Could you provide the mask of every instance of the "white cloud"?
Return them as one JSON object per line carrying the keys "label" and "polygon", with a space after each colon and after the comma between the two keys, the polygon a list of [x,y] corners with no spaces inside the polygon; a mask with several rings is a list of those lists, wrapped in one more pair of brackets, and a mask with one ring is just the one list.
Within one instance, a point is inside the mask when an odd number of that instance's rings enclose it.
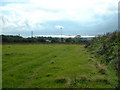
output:
{"label": "white cloud", "polygon": [[63,29],[64,27],[60,25],[56,25],[55,28],[58,29]]}
{"label": "white cloud", "polygon": [[[117,12],[117,6],[118,0],[23,0],[20,2],[26,2],[24,3],[19,3],[18,0],[1,0],[1,4],[3,2],[13,2],[12,4],[8,4],[4,6],[0,6],[0,12],[1,16],[5,16],[3,17],[9,21],[10,22],[5,23],[3,26],[7,28],[11,27],[16,28],[24,28],[23,30],[33,29],[42,28],[40,29],[46,28],[43,26],[39,24],[46,23],[49,21],[55,21],[64,20],[82,22],[80,23],[89,22],[93,22],[97,20],[99,23],[101,20],[101,18],[95,18],[94,16],[95,14],[100,15],[106,15],[113,14]],[[114,10],[109,10],[111,7],[116,9]],[[18,2],[17,4],[15,3],[14,2]],[[28,25],[30,26],[28,29]],[[26,25],[26,22],[27,20],[27,24]],[[93,23],[92,24],[93,26]]]}

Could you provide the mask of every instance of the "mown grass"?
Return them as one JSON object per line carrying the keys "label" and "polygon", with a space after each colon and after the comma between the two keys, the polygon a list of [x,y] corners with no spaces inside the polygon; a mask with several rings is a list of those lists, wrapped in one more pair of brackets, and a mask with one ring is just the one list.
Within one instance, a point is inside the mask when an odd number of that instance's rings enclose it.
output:
{"label": "mown grass", "polygon": [[[2,82],[3,88],[114,88],[117,86],[117,82],[118,78],[117,77],[116,72],[113,68],[109,69],[99,62],[98,58],[94,57],[94,55],[90,54],[84,47],[84,45],[36,45],[32,45],[28,44],[30,45],[3,45],[2,58],[2,69],[3,73],[2,77],[3,83]],[[106,73],[101,73],[100,70],[103,66],[105,70],[104,72]]]}

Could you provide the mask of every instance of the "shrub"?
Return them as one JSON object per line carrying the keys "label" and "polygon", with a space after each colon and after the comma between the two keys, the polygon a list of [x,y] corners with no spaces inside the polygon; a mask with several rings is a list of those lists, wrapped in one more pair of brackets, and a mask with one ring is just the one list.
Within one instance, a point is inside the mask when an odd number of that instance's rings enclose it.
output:
{"label": "shrub", "polygon": [[[107,66],[111,61],[115,60],[113,61],[117,62],[115,61],[116,57],[120,56],[118,55],[120,52],[120,48],[118,47],[120,44],[120,32],[119,31],[115,31],[115,32],[105,34],[97,37],[93,39],[88,43],[87,43],[85,47],[88,48],[89,51],[94,54],[98,57],[101,58],[102,61],[100,62],[104,62]],[[101,69],[100,72],[102,72],[105,70]],[[116,65],[115,66],[116,68]]]}

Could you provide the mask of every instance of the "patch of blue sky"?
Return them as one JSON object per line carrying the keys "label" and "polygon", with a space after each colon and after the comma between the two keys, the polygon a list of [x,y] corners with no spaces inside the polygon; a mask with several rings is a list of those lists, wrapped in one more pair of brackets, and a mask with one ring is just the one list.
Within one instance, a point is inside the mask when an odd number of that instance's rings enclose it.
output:
{"label": "patch of blue sky", "polygon": [[25,4],[25,2],[0,2],[0,6],[4,6],[10,4]]}

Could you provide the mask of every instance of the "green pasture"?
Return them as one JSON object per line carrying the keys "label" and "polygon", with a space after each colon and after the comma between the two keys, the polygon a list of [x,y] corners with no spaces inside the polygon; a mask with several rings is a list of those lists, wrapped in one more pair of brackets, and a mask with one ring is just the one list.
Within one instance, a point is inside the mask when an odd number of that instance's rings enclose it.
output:
{"label": "green pasture", "polygon": [[3,45],[2,48],[2,87],[5,88],[115,88],[117,85],[117,80],[118,80],[116,71],[112,68],[108,68],[103,64],[99,63],[99,58],[91,54],[84,47],[84,45],[67,45],[61,44],[63,45],[55,44],[28,44],[24,45],[20,44],[14,44],[12,45]]}

